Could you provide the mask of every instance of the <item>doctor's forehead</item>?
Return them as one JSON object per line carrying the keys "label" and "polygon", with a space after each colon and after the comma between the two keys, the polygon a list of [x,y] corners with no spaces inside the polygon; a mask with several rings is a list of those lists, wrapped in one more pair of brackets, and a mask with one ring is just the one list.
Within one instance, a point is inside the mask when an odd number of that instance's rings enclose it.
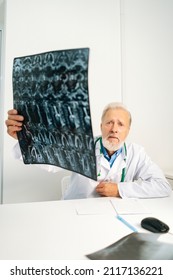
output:
{"label": "doctor's forehead", "polygon": [[103,115],[102,118],[102,122],[109,119],[117,119],[127,121],[130,123],[131,117],[128,111],[125,110],[121,108],[112,108],[108,109]]}

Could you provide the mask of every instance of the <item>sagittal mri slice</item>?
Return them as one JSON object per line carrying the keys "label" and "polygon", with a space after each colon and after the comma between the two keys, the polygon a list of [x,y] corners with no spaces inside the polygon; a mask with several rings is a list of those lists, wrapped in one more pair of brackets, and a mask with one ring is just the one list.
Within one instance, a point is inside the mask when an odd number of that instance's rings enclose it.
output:
{"label": "sagittal mri slice", "polygon": [[89,48],[80,48],[82,49],[61,50],[48,52],[22,57],[18,57],[14,59],[13,68],[13,88],[14,106],[24,118],[23,129],[18,134],[19,143],[23,158],[24,164],[46,164],[55,165],[81,174],[92,179],[96,180],[96,171],[95,152],[90,111],[88,87],[88,72]]}

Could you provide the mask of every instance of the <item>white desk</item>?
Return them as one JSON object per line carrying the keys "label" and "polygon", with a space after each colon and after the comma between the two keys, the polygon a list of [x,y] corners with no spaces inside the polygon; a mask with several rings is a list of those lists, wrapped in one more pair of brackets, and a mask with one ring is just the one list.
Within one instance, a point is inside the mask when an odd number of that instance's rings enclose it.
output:
{"label": "white desk", "polygon": [[[132,232],[117,219],[115,211],[110,202],[110,198],[99,198],[97,199],[92,199],[92,201],[98,209],[103,209],[103,212],[83,214],[79,214],[76,209],[82,204],[86,205],[90,200],[80,200],[58,201],[18,204],[8,204],[0,206],[0,259],[5,260],[12,259],[17,260],[21,259],[40,260],[46,259],[55,260],[73,260],[86,259],[85,255],[105,247],[113,243],[125,235]],[[141,200],[143,204],[151,210],[151,214],[146,214],[124,215],[123,217],[136,227],[141,232],[146,231],[140,227],[140,222],[142,218],[149,216],[157,217],[167,223],[170,227],[170,231],[173,231],[173,221],[172,217],[173,211],[173,194],[171,197],[158,199],[149,199]],[[173,237],[169,234],[164,234],[164,239],[168,240],[171,238],[171,243],[173,243]]]}

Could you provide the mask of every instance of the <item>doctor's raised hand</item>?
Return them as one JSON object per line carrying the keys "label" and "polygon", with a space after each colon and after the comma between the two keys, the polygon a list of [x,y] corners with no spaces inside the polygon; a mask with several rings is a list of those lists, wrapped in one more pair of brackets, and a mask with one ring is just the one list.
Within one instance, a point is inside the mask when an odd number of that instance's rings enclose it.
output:
{"label": "doctor's raised hand", "polygon": [[5,123],[7,127],[7,133],[12,137],[16,139],[17,139],[17,132],[22,130],[22,126],[24,118],[23,116],[19,115],[18,114],[17,110],[13,109],[12,109],[7,112],[8,114],[8,118],[5,122]]}

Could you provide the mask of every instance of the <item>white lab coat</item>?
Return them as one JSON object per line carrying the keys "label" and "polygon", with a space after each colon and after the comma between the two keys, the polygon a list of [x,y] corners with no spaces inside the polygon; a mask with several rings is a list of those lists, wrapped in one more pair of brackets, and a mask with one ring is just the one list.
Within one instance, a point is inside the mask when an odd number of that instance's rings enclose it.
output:
{"label": "white lab coat", "polygon": [[[125,153],[124,148],[122,153],[116,159],[111,169],[109,163],[105,158],[100,152],[100,142],[98,141],[96,145],[96,151],[97,171],[102,175],[98,177],[98,181],[94,181],[79,174],[74,173],[72,174],[70,184],[65,194],[64,199],[71,199],[92,197],[96,197],[100,196],[96,193],[95,189],[99,181],[112,181],[118,183],[118,187],[121,198],[144,198],[165,197],[170,195],[172,190],[163,173],[159,167],[154,163],[151,160],[147,155],[144,150],[144,148],[136,144],[126,144],[127,150],[126,162],[125,159]],[[126,174],[124,182],[119,182],[121,181],[122,171],[125,166],[126,170]]]}
{"label": "white lab coat", "polygon": [[[122,198],[146,198],[165,197],[170,195],[172,190],[163,173],[159,167],[154,163],[151,160],[145,152],[143,147],[133,143],[126,144],[127,150],[127,157],[124,150],[117,158],[114,162],[111,168],[108,162],[100,151],[100,141],[97,141],[96,146],[96,152],[97,172],[101,174],[97,178],[97,182],[91,179],[76,173],[72,173],[70,182],[68,187],[64,195],[63,199],[75,199],[86,198],[99,197],[95,190],[95,189],[99,181],[112,181],[118,184],[119,193]],[[56,172],[60,169],[58,167],[46,165],[42,165],[42,167],[50,172]],[[126,170],[126,173],[124,182],[121,182],[122,170],[125,166]],[[19,147],[15,147],[15,153],[19,159]],[[126,162],[124,159],[126,158]]]}

